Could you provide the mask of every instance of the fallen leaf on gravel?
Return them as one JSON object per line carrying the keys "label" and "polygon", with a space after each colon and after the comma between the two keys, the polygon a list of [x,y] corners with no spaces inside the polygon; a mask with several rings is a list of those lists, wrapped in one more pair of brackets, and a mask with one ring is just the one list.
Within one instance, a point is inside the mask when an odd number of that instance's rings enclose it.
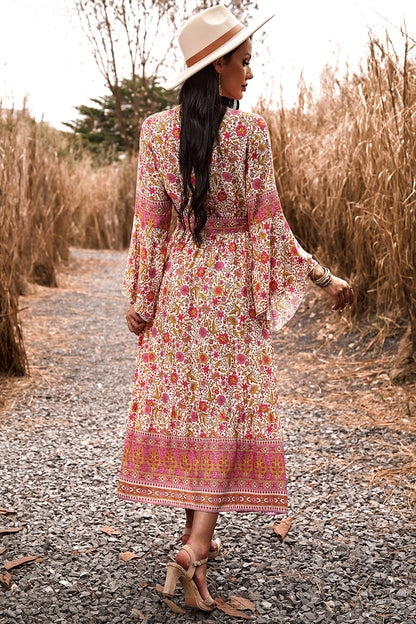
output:
{"label": "fallen leaf on gravel", "polygon": [[20,531],[24,528],[23,526],[19,527],[12,527],[0,526],[0,534],[11,533],[19,532]]}
{"label": "fallen leaf on gravel", "polygon": [[101,526],[103,527],[99,527],[99,530],[109,535],[110,536],[117,535],[121,535],[121,531],[118,530],[108,526]]}
{"label": "fallen leaf on gravel", "polygon": [[126,551],[127,552],[123,552],[121,555],[122,560],[126,562],[130,561],[133,559],[140,558],[140,555],[136,554],[132,552]]}
{"label": "fallen leaf on gravel", "polygon": [[180,614],[186,614],[186,611],[181,608],[168,598],[164,598],[163,602],[174,612]]}
{"label": "fallen leaf on gravel", "polygon": [[239,610],[234,608],[230,605],[226,603],[220,598],[217,596],[215,599],[218,608],[225,613],[232,616],[237,617],[248,620],[251,620],[251,616],[248,615]]}
{"label": "fallen leaf on gravel", "polygon": [[229,605],[235,608],[244,610],[247,609],[251,610],[254,614],[255,610],[255,604],[251,601],[247,599],[241,597],[235,596],[229,596]]}
{"label": "fallen leaf on gravel", "polygon": [[133,613],[139,614],[138,615],[139,619],[145,619],[145,617],[142,612],[134,608],[130,611]]}
{"label": "fallen leaf on gravel", "polygon": [[0,508],[0,514],[7,515],[11,514],[15,514],[18,512],[14,511],[16,510],[4,508]]}
{"label": "fallen leaf on gravel", "polygon": [[42,562],[44,560],[42,556],[36,555],[38,556],[32,556],[24,557],[19,559],[8,561],[5,562],[5,566],[6,570],[9,570],[18,566],[25,564],[35,563]]}
{"label": "fallen leaf on gravel", "polygon": [[0,555],[4,553],[7,549],[7,547],[4,548],[0,550]]}
{"label": "fallen leaf on gravel", "polygon": [[281,523],[276,523],[272,526],[280,542],[283,542],[284,538],[285,538],[294,519],[294,517],[289,517],[279,522]]}
{"label": "fallen leaf on gravel", "polygon": [[147,583],[145,582],[141,582],[139,583],[140,587],[144,588],[147,587]]}
{"label": "fallen leaf on gravel", "polygon": [[159,584],[156,584],[156,591],[160,593],[163,593],[164,588],[165,587]]}
{"label": "fallen leaf on gravel", "polygon": [[3,586],[3,590],[5,591],[9,589],[11,585],[13,577],[8,571],[4,575],[0,573],[0,582]]}
{"label": "fallen leaf on gravel", "polygon": [[90,548],[86,550],[83,554],[88,554],[92,552],[94,552],[98,549],[94,548]]}

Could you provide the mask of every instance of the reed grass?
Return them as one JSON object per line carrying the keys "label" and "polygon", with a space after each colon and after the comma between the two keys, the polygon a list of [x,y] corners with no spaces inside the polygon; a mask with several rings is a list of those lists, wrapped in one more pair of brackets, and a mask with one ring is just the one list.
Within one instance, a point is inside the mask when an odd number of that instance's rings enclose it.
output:
{"label": "reed grass", "polygon": [[80,151],[72,138],[51,128],[48,124],[34,122],[26,111],[5,110],[0,108],[0,362],[0,373],[21,376],[29,372],[18,315],[18,297],[27,290],[27,283],[33,282],[47,286],[56,286],[56,266],[67,258],[70,245],[120,249],[128,245],[134,207],[135,163],[129,160],[109,166],[96,166],[90,158]]}
{"label": "reed grass", "polygon": [[72,171],[74,190],[72,200],[72,227],[71,244],[85,248],[112,249],[122,249],[127,247],[130,241],[135,199],[135,183],[137,163],[137,158],[128,159],[109,165],[97,167],[90,157],[84,156],[82,162],[78,162]]}
{"label": "reed grass", "polygon": [[[21,112],[0,110],[0,227],[1,231],[0,248],[0,272],[1,276],[0,299],[0,371],[12,375],[24,375],[27,371],[27,363],[18,316],[18,296],[24,292],[28,279],[51,287],[56,284],[55,264],[68,253],[68,243],[64,235],[71,223],[70,210],[70,199],[64,162],[57,158],[56,149],[51,143],[42,124],[36,124],[24,108]],[[59,138],[56,132],[55,141]]]}
{"label": "reed grass", "polygon": [[380,328],[394,324],[399,319],[409,326],[413,357],[416,351],[416,282],[415,278],[416,254],[416,61],[410,57],[407,40],[402,58],[396,53],[388,36],[385,43],[370,39],[366,65],[340,79],[327,70],[324,90],[317,98],[301,84],[297,105],[288,110],[283,106],[273,111],[262,101],[257,109],[266,119],[270,129],[277,183],[286,216],[301,242],[325,264],[352,281],[357,297],[355,316],[372,315],[378,319]]}

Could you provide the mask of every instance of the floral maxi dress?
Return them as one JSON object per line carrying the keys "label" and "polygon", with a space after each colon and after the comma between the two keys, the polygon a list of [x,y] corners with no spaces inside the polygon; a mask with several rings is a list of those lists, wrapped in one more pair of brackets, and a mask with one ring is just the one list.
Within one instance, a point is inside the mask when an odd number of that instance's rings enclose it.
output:
{"label": "floral maxi dress", "polygon": [[298,245],[281,210],[274,177],[270,141],[266,122],[256,114],[227,109],[213,151],[210,175],[210,191],[206,201],[208,216],[201,247],[195,246],[190,231],[179,226],[169,235],[172,208],[180,207],[182,188],[179,166],[180,111],[178,107],[148,117],[141,130],[135,217],[123,289],[139,315],[148,322],[145,333],[139,338],[137,362],[117,496],[123,499],[213,512],[224,511],[283,513],[288,509],[283,444],[279,415],[276,374],[273,368],[272,328],[278,329],[294,314],[305,291],[308,273],[315,261]]}

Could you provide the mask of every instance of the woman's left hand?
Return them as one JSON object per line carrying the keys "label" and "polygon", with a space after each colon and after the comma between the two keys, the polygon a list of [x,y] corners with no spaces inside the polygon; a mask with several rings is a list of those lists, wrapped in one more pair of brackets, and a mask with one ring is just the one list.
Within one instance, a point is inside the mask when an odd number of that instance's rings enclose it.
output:
{"label": "woman's left hand", "polygon": [[133,333],[139,336],[144,333],[147,324],[137,313],[134,309],[133,303],[131,304],[126,314],[126,319],[129,330]]}
{"label": "woman's left hand", "polygon": [[326,287],[322,289],[333,299],[334,304],[332,308],[334,311],[338,310],[342,312],[346,306],[351,307],[354,301],[354,293],[352,289],[346,281],[333,275],[330,282]]}

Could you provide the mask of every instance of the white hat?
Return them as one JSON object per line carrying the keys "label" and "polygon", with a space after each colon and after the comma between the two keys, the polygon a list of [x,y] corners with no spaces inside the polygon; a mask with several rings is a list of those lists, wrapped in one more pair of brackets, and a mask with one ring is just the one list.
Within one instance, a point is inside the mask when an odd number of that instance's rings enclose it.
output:
{"label": "white hat", "polygon": [[174,88],[211,63],[239,46],[264,24],[272,18],[274,14],[262,19],[254,25],[246,27],[242,24],[222,5],[217,5],[202,11],[188,20],[179,35],[179,42],[187,68],[166,85],[166,90]]}

